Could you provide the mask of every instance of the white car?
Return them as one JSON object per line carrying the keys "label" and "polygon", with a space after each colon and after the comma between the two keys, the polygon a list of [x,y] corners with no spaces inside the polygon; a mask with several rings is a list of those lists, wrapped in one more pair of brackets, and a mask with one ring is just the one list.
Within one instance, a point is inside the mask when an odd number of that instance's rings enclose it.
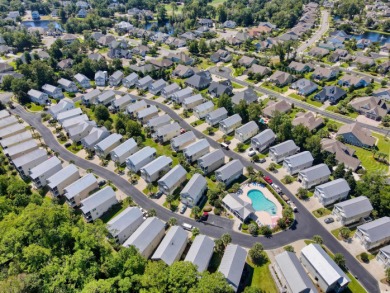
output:
{"label": "white car", "polygon": [[254,157],[252,156],[256,155],[256,151],[252,150],[248,152],[248,156],[250,157]]}

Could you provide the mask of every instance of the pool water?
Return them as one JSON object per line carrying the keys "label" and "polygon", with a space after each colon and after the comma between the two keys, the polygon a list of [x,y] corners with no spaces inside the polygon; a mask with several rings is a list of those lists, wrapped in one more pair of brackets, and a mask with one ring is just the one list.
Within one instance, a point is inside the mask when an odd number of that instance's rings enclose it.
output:
{"label": "pool water", "polygon": [[270,214],[271,215],[276,215],[277,208],[275,204],[264,196],[264,194],[259,190],[250,190],[247,194],[247,196],[251,199],[252,203],[252,207],[257,211],[264,211]]}

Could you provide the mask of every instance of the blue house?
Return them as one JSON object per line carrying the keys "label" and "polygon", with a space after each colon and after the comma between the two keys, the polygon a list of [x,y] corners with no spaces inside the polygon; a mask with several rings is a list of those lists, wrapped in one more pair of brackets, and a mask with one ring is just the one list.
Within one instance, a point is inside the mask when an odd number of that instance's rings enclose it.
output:
{"label": "blue house", "polygon": [[297,90],[298,94],[304,96],[309,95],[318,89],[318,85],[315,83],[307,79],[303,78],[291,84],[291,88]]}

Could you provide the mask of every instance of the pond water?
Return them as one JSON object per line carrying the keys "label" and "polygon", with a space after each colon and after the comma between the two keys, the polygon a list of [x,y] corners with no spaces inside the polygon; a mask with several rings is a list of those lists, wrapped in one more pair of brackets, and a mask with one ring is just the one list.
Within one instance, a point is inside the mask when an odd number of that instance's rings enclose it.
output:
{"label": "pond water", "polygon": [[61,31],[63,30],[61,26],[58,22],[49,20],[41,20],[39,21],[23,21],[22,24],[28,28],[31,27],[40,27],[48,30],[50,22],[51,23],[53,23],[55,28],[61,30]]}
{"label": "pond water", "polygon": [[268,213],[272,216],[272,215],[276,215],[276,212],[277,208],[275,204],[264,196],[264,194],[259,190],[256,189],[248,191],[247,196],[251,199],[252,203],[252,207],[257,211],[264,211]]}
{"label": "pond water", "polygon": [[375,32],[369,32],[367,31],[360,35],[352,35],[352,38],[354,38],[357,40],[359,40],[363,38],[365,39],[369,39],[372,42],[380,42],[381,44],[390,43],[390,35],[383,34]]}

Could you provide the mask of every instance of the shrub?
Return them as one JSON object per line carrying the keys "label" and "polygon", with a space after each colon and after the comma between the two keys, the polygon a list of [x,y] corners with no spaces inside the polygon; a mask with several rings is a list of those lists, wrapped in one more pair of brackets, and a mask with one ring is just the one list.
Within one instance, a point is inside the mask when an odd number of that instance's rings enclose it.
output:
{"label": "shrub", "polygon": [[204,207],[203,210],[205,212],[211,212],[212,211],[212,207],[208,205],[209,206]]}
{"label": "shrub", "polygon": [[270,227],[268,226],[261,226],[259,230],[259,233],[262,235],[268,236],[272,234],[272,231]]}
{"label": "shrub", "polygon": [[216,207],[214,209],[214,214],[218,216],[221,214],[221,209]]}
{"label": "shrub", "polygon": [[250,225],[249,223],[248,229],[249,233],[254,236],[256,236],[258,233],[259,229],[257,224],[255,223],[251,223]]}
{"label": "shrub", "polygon": [[173,157],[177,157],[177,152],[174,152],[173,150],[172,155]]}
{"label": "shrub", "polygon": [[295,252],[294,247],[290,245],[288,245],[284,247],[284,250],[290,252]]}
{"label": "shrub", "polygon": [[363,262],[368,262],[369,261],[369,257],[367,253],[366,252],[362,252],[364,253],[361,253],[360,257]]}

